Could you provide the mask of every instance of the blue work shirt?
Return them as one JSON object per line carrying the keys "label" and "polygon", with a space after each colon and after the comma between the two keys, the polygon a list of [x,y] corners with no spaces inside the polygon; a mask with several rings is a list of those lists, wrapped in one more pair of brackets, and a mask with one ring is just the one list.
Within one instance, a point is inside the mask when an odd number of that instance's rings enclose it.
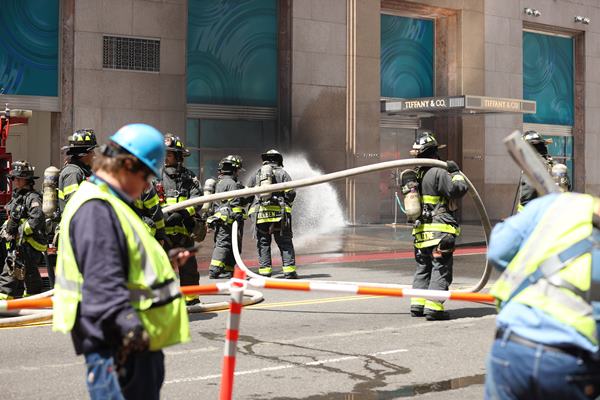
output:
{"label": "blue work shirt", "polygon": [[[78,267],[83,276],[82,299],[79,305],[75,324],[71,333],[76,353],[80,354],[106,350],[115,351],[121,344],[121,339],[125,333],[141,323],[131,304],[127,286],[129,263],[125,236],[117,216],[112,207],[105,201],[95,199],[85,202],[75,213],[70,224],[69,235]],[[90,182],[100,185],[107,185],[112,193],[128,204],[132,205],[131,199],[98,177],[92,175]]]}
{"label": "blue work shirt", "polygon": [[[551,346],[566,347],[579,347],[587,351],[594,352],[598,351],[598,346],[594,346],[588,339],[573,328],[558,321],[540,310],[511,301],[503,306],[497,318],[497,327],[503,329],[509,329],[518,335],[533,341]],[[488,251],[488,259],[498,270],[503,271],[515,256],[524,246],[551,204],[558,198],[559,194],[551,194],[536,199],[527,204],[523,211],[516,215],[495,226],[491,235]]]}

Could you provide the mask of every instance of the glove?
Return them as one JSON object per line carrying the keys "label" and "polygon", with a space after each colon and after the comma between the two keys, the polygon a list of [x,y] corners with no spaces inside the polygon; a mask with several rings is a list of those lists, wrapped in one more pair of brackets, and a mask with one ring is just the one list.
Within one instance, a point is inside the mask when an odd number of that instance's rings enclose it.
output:
{"label": "glove", "polygon": [[123,351],[127,353],[136,352],[141,352],[145,351],[149,349],[150,341],[149,335],[141,325],[138,325],[126,332],[122,339],[122,347]]}
{"label": "glove", "polygon": [[447,170],[449,173],[453,173],[461,171],[457,163],[451,160],[449,160],[445,163],[447,163]]}
{"label": "glove", "polygon": [[296,192],[294,191],[286,191],[288,192],[284,192],[284,200],[287,204],[291,204],[295,199],[296,195]]}
{"label": "glove", "polygon": [[17,222],[11,218],[9,218],[6,225],[6,232],[10,235],[15,236],[18,232],[19,225],[18,222]]}

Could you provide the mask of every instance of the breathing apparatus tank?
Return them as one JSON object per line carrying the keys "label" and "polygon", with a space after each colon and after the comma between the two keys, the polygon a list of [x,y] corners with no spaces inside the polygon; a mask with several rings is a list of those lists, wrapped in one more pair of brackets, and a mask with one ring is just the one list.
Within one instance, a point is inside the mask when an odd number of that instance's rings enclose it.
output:
{"label": "breathing apparatus tank", "polygon": [[[208,195],[213,194],[215,193],[216,181],[214,178],[209,178],[205,181],[203,189],[204,195]],[[208,202],[203,204],[201,210],[201,214],[207,214],[211,208],[212,202]]]}
{"label": "breathing apparatus tank", "polygon": [[562,192],[566,192],[570,190],[570,184],[568,176],[568,170],[566,165],[559,163],[553,163],[551,170],[551,174],[553,179]]}
{"label": "breathing apparatus tank", "polygon": [[42,208],[43,212],[46,217],[52,217],[55,213],[58,207],[58,199],[57,195],[58,181],[60,170],[53,166],[51,166],[45,169],[43,177],[43,197]]}
{"label": "breathing apparatus tank", "polygon": [[[274,183],[274,175],[273,168],[271,164],[268,163],[263,165],[260,169],[258,179],[258,186],[263,186],[270,185]],[[259,194],[261,202],[269,202],[272,197],[272,193]]]}
{"label": "breathing apparatus tank", "polygon": [[414,222],[420,217],[422,212],[420,195],[419,192],[419,184],[416,170],[407,169],[402,171],[400,176],[402,195],[403,193],[403,200],[406,214],[409,222]]}

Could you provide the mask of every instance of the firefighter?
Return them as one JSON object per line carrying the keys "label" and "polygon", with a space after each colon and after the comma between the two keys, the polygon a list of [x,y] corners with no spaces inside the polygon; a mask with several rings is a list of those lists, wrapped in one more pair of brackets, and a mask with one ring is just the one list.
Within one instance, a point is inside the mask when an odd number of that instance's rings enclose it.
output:
{"label": "firefighter", "polygon": [[94,130],[90,129],[81,129],[74,132],[68,139],[69,144],[61,149],[66,152],[66,160],[64,165],[59,174],[58,181],[58,208],[54,215],[47,221],[48,241],[49,247],[47,253],[48,270],[51,287],[55,281],[54,272],[56,264],[56,246],[58,230],[58,225],[60,221],[60,215],[70,197],[72,196],[82,182],[90,177],[92,173],[91,169],[95,155],[95,150],[98,146],[96,136]]}
{"label": "firefighter", "polygon": [[[292,204],[296,196],[295,190],[289,189],[282,192],[277,192],[256,196],[249,210],[249,214],[252,218],[256,228],[257,247],[259,260],[259,274],[270,278],[272,274],[271,243],[274,238],[282,257],[284,277],[288,279],[298,279],[295,262],[295,253],[292,238]],[[262,166],[250,180],[249,187],[280,183],[290,181],[291,177],[283,168],[283,157],[278,151],[272,149],[262,154]]]}
{"label": "firefighter", "polygon": [[[176,204],[182,201],[204,195],[202,189],[194,173],[183,166],[184,158],[190,155],[181,139],[171,133],[167,133],[164,138],[166,149],[166,156],[164,166],[155,187],[162,207]],[[166,236],[165,249],[169,250],[173,248],[182,247],[186,248],[194,246],[194,237],[198,237],[198,230],[205,226],[198,216],[195,207],[191,206],[184,209],[164,214]],[[199,274],[196,261],[192,256],[179,270],[181,283],[184,286],[199,284]],[[200,303],[198,296],[185,296],[188,306]]]}
{"label": "firefighter", "polygon": [[[238,237],[239,250],[241,253],[241,246],[244,222],[247,217],[245,210],[245,198],[239,197],[221,201],[213,206],[214,212],[208,219],[209,226],[215,230],[214,239],[214,248],[211,259],[209,274],[209,279],[226,278],[232,278],[235,263],[232,247],[232,225],[234,221],[238,221],[238,229],[237,233]],[[219,162],[218,169],[218,179],[214,193],[224,192],[242,189],[245,187],[238,181],[238,173],[243,170],[241,157],[236,155],[228,155]]]}
{"label": "firefighter", "polygon": [[25,288],[28,296],[42,292],[42,282],[38,267],[41,262],[43,253],[46,249],[45,219],[42,209],[42,196],[33,188],[34,180],[39,177],[34,176],[34,168],[26,161],[14,161],[11,166],[12,171],[8,176],[12,180],[13,190],[13,197],[6,206],[8,218],[3,226],[0,234],[6,243],[7,255],[2,273],[0,275],[0,299],[23,297]]}
{"label": "firefighter", "polygon": [[70,198],[82,182],[91,176],[92,172],[91,168],[94,160],[95,150],[98,147],[95,132],[91,129],[81,129],[74,132],[68,139],[69,145],[62,148],[62,150],[66,150],[67,161],[61,170],[58,181],[58,190],[59,208],[61,212]]}
{"label": "firefighter", "polygon": [[134,205],[140,216],[154,237],[164,245],[166,238],[164,218],[158,195],[153,185],[151,185],[142,193],[141,197],[134,201]]}
{"label": "firefighter", "polygon": [[189,322],[173,268],[190,255],[188,251],[177,251],[170,260],[161,246],[152,236],[134,209],[133,203],[151,183],[151,179],[158,174],[163,161],[165,152],[162,134],[151,126],[143,124],[125,125],[109,138],[109,144],[104,146],[95,163],[95,173],[89,181],[83,182],[62,213],[54,303],[53,330],[66,333],[70,331],[76,354],[84,354],[87,371],[86,382],[91,399],[158,399],[165,373],[163,348],[190,340]]}
{"label": "firefighter", "polygon": [[[554,163],[551,157],[548,153],[547,145],[553,142],[551,139],[545,139],[536,131],[531,130],[523,133],[523,140],[524,140],[534,147],[534,148],[541,156],[550,173]],[[517,209],[520,212],[528,202],[538,197],[538,194],[534,187],[526,176],[521,172],[519,199],[519,203]]]}
{"label": "firefighter", "polygon": [[597,399],[600,395],[600,268],[598,246],[600,242],[600,199],[584,194],[562,193],[544,196],[532,201],[518,214],[496,225],[491,235],[488,251],[488,260],[502,273],[490,291],[499,302],[495,339],[487,363],[485,399]]}
{"label": "firefighter", "polygon": [[[456,201],[466,193],[468,188],[457,164],[453,161],[447,161],[447,171],[437,167],[426,167],[418,168],[417,175],[422,207],[421,216],[416,220],[412,233],[414,237],[415,257],[417,267],[413,282],[413,288],[418,289],[447,290],[452,282],[453,254],[455,247],[455,238],[459,235],[460,229],[453,213],[457,210]],[[412,317],[420,317],[424,316],[429,320],[445,320],[450,317],[444,309],[443,303],[439,301],[427,300],[423,298],[411,298],[411,305],[410,309]],[[438,151],[440,147],[432,132],[425,130],[417,131],[417,136],[410,154],[419,158],[439,159]]]}

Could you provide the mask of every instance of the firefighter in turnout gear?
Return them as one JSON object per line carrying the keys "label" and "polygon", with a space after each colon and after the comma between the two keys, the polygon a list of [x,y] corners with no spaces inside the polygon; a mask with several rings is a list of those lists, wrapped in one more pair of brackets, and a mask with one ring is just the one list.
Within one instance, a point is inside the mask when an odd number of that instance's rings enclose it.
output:
{"label": "firefighter in turnout gear", "polygon": [[[166,155],[164,167],[158,181],[154,184],[162,207],[173,205],[185,200],[202,196],[203,192],[194,173],[183,166],[183,159],[190,155],[180,138],[168,132],[165,136]],[[180,247],[187,248],[194,246],[193,232],[197,229],[196,224],[204,226],[204,222],[197,215],[196,207],[191,206],[184,209],[164,214],[166,235],[165,248],[167,250]],[[181,286],[199,285],[199,274],[196,259],[192,256],[179,270]],[[199,296],[185,296],[189,306],[199,303]]]}
{"label": "firefighter in turnout gear", "polygon": [[[417,268],[413,282],[413,288],[418,289],[447,290],[452,282],[453,254],[455,247],[455,239],[460,233],[459,226],[454,216],[456,200],[463,196],[467,191],[468,187],[455,161],[447,161],[447,171],[437,167],[424,167],[417,170],[418,182],[422,206],[421,216],[416,220],[412,233],[414,237],[415,257]],[[412,298],[410,311],[413,317],[425,316],[429,320],[441,320],[448,319],[449,315],[444,309],[443,303],[439,301],[427,300],[423,298]],[[430,131],[423,130],[418,132],[415,142],[410,154],[419,158],[439,159],[438,151],[440,147]]]}
{"label": "firefighter in turnout gear", "polygon": [[600,199],[587,194],[559,193],[540,197],[530,202],[523,211],[494,226],[488,248],[488,261],[503,273],[495,282],[490,293],[498,299],[499,311],[496,320],[495,340],[488,358],[485,391],[485,399],[520,399],[545,400],[600,399],[600,261]]}
{"label": "firefighter in turnout gear", "polygon": [[174,269],[190,255],[190,251],[176,250],[169,256],[151,234],[134,209],[133,203],[151,183],[154,176],[158,175],[165,156],[163,137],[158,130],[146,124],[131,124],[120,128],[103,148],[94,165],[94,175],[81,184],[64,209],[61,220],[56,280],[54,298],[53,330],[65,333],[70,333],[76,353],[84,355],[86,366],[86,382],[91,399],[158,399],[165,374],[163,348],[190,340],[189,324],[186,310]]}
{"label": "firefighter in turnout gear", "polygon": [[68,138],[69,145],[62,148],[66,151],[67,161],[60,173],[58,183],[58,191],[59,207],[60,211],[64,210],[65,205],[83,181],[90,177],[92,173],[91,169],[95,154],[95,148],[98,147],[95,132],[91,129],[83,129],[75,131],[73,135]]}
{"label": "firefighter in turnout gear", "polygon": [[[259,275],[270,277],[272,273],[271,243],[274,238],[282,256],[284,277],[288,279],[297,279],[295,260],[295,253],[292,238],[292,204],[296,196],[295,190],[289,189],[284,192],[276,192],[256,196],[249,210],[249,214],[255,224],[259,262]],[[263,162],[262,166],[250,180],[248,187],[260,186],[290,181],[291,177],[283,168],[283,156],[276,150],[269,150],[261,156]]]}
{"label": "firefighter in turnout gear", "polygon": [[[552,143],[552,139],[544,139],[537,131],[528,131],[523,134],[523,139],[535,148],[535,149],[543,159],[548,171],[551,172],[554,162],[548,152],[547,145]],[[539,196],[533,185],[523,173],[521,175],[519,193],[519,203],[517,207],[518,212],[522,211],[526,204]]]}
{"label": "firefighter in turnout gear", "polygon": [[[232,278],[235,262],[232,246],[232,225],[234,221],[238,221],[238,229],[237,233],[238,237],[239,250],[241,253],[241,247],[244,224],[244,221],[247,217],[245,209],[246,201],[244,197],[240,197],[220,201],[213,205],[213,213],[207,220],[209,226],[215,230],[214,241],[214,248],[211,260],[209,274],[209,279],[226,278]],[[243,170],[241,157],[234,155],[228,155],[219,162],[218,169],[218,180],[215,189],[215,193],[225,192],[235,190],[243,189],[244,187],[238,180],[238,173]]]}
{"label": "firefighter in turnout gear", "polygon": [[39,192],[33,189],[34,179],[39,178],[34,175],[34,168],[26,161],[14,161],[11,166],[12,172],[8,175],[12,182],[14,190],[12,199],[6,206],[8,218],[2,228],[0,234],[6,243],[7,255],[2,273],[0,275],[0,298],[4,299],[8,298],[23,297],[25,288],[28,296],[42,292],[42,282],[38,267],[42,259],[42,254],[46,249],[45,219],[42,208],[42,198]]}

